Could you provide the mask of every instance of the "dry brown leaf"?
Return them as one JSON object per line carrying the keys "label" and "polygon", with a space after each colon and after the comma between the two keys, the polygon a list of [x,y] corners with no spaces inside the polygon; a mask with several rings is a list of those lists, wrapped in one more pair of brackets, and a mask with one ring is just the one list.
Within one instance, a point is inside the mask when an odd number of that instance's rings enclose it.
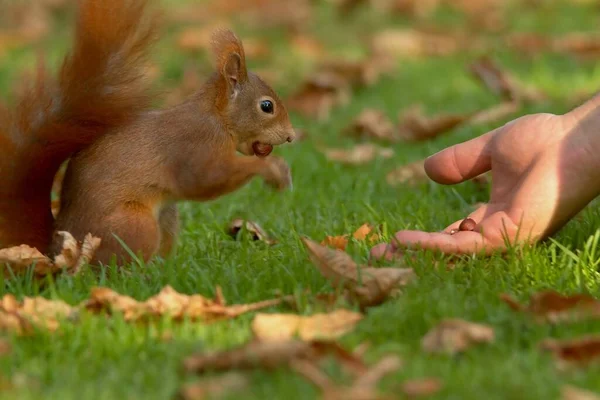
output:
{"label": "dry brown leaf", "polygon": [[309,316],[301,316],[293,314],[264,314],[260,313],[256,315],[252,323],[251,327],[255,337],[261,341],[283,341],[294,339],[297,335],[302,341],[323,340],[332,340],[342,336],[354,329],[356,325],[364,317],[359,313],[341,309],[327,314],[320,313]]}
{"label": "dry brown leaf", "polygon": [[0,329],[4,331],[9,331],[21,335],[32,333],[34,326],[40,329],[46,329],[50,331],[56,331],[62,322],[77,315],[77,309],[60,300],[49,300],[42,297],[25,298],[20,303],[12,294],[7,294],[2,299],[0,305]]}
{"label": "dry brown leaf", "polygon": [[327,73],[317,73],[311,77],[305,82],[293,93],[286,100],[286,106],[290,111],[294,111],[299,113],[306,117],[313,118],[322,121],[328,118],[333,108],[337,106],[346,104],[349,102],[351,90],[349,83],[335,74]]}
{"label": "dry brown leaf", "polygon": [[253,241],[262,241],[270,245],[276,244],[278,242],[274,239],[270,238],[264,230],[258,223],[241,219],[234,219],[229,225],[227,230],[230,235],[236,239],[243,227],[252,237]]}
{"label": "dry brown leaf", "polygon": [[390,355],[385,357],[365,371],[360,374],[350,386],[342,386],[332,382],[330,378],[310,360],[299,359],[292,361],[291,366],[298,373],[310,381],[322,391],[322,399],[327,400],[384,400],[396,398],[395,397],[378,393],[376,386],[379,381],[385,376],[399,369],[402,365],[401,359],[394,355]]}
{"label": "dry brown leaf", "polygon": [[240,373],[236,372],[229,372],[221,376],[214,377],[185,385],[178,393],[178,399],[185,400],[200,400],[216,398],[234,392],[238,392],[244,390],[250,383],[248,378]]}
{"label": "dry brown leaf", "polygon": [[342,287],[346,289],[349,297],[356,300],[363,307],[375,306],[383,302],[397,291],[400,287],[405,285],[415,277],[413,270],[408,268],[385,268],[359,267],[350,256],[342,251],[325,247],[307,238],[301,238],[308,251],[310,258],[317,267],[323,276],[329,279],[334,287]]}
{"label": "dry brown leaf", "polygon": [[136,300],[128,296],[121,295],[111,289],[102,287],[92,289],[90,299],[84,303],[84,307],[93,312],[121,313],[126,321],[141,321],[164,317],[168,317],[176,321],[186,319],[197,320],[208,323],[220,320],[234,318],[242,314],[281,304],[283,299],[268,300],[255,303],[234,305],[227,306],[222,296],[218,294],[214,300],[208,299],[200,295],[187,295],[179,293],[167,285],[156,295],[142,302]]}
{"label": "dry brown leaf", "polygon": [[424,168],[424,160],[420,160],[399,167],[389,172],[386,176],[386,181],[389,185],[394,186],[405,184],[414,185],[422,182],[426,182],[428,178]]}
{"label": "dry brown leaf", "polygon": [[484,343],[490,343],[494,341],[494,329],[486,325],[478,324],[459,319],[445,319],[423,337],[422,342],[422,346],[424,351],[432,353],[447,353],[452,354],[462,352],[475,344]]}
{"label": "dry brown leaf", "polygon": [[352,235],[354,239],[361,241],[366,240],[373,230],[373,228],[370,224],[366,223],[362,225],[352,234]]}
{"label": "dry brown leaf", "polygon": [[429,396],[435,394],[441,390],[442,384],[440,380],[436,378],[424,378],[418,379],[405,381],[402,385],[402,391],[404,395],[410,398]]}
{"label": "dry brown leaf", "polygon": [[399,127],[399,137],[406,141],[419,141],[428,140],[450,131],[459,125],[469,120],[472,114],[440,114],[434,117],[429,117],[425,116],[422,106],[416,105],[401,113],[399,118],[400,122]]}
{"label": "dry brown leaf", "polygon": [[600,301],[589,295],[583,294],[578,294],[569,296],[565,296],[553,290],[547,290],[535,294],[531,296],[529,304],[525,306],[520,304],[508,294],[501,294],[500,299],[509,305],[513,310],[532,314],[538,322],[546,322],[555,323],[575,321],[579,321],[583,319],[600,318]]}
{"label": "dry brown leaf", "polygon": [[465,46],[468,41],[460,41],[458,37],[446,34],[426,33],[411,29],[389,29],[380,32],[373,37],[371,43],[371,48],[372,52],[377,59],[408,57],[439,56],[452,54],[461,49],[461,44]]}
{"label": "dry brown leaf", "polygon": [[489,57],[485,56],[480,58],[469,66],[469,71],[494,93],[498,95],[508,102],[515,102],[523,100],[533,102],[538,102],[545,99],[546,95],[537,89],[527,88],[514,77],[504,70],[494,61]]}
{"label": "dry brown leaf", "polygon": [[338,162],[349,165],[359,165],[367,163],[377,158],[382,158],[387,159],[392,157],[394,153],[393,149],[380,147],[370,143],[365,143],[354,146],[350,149],[325,149],[324,154],[328,160]]}
{"label": "dry brown leaf", "polygon": [[360,360],[356,359],[349,353],[334,342],[308,342],[292,340],[288,341],[252,341],[240,347],[229,350],[196,354],[185,359],[183,363],[185,370],[189,372],[202,373],[208,371],[219,371],[235,369],[251,369],[258,368],[271,369],[289,365],[291,361],[300,359],[311,360],[317,360],[327,355],[332,355],[337,358],[352,359],[354,363],[360,364]]}
{"label": "dry brown leaf", "polygon": [[554,356],[559,369],[567,369],[573,367],[584,367],[600,361],[600,335],[589,335],[573,339],[567,340],[546,339],[540,343],[540,349],[551,352]]}
{"label": "dry brown leaf", "polygon": [[[15,246],[10,248],[0,249],[0,265],[8,264],[11,268],[13,274],[18,275],[25,273],[29,267],[35,264],[33,273],[37,277],[39,277],[60,272],[64,270],[72,274],[78,273],[83,265],[90,261],[100,244],[100,239],[88,234],[85,238],[83,243],[77,242],[70,233],[63,231],[55,233],[63,239],[61,253],[55,256],[54,261],[40,252],[36,249],[25,245]],[[7,269],[4,270],[5,277],[10,277],[12,273]]]}
{"label": "dry brown leaf", "polygon": [[581,389],[570,385],[564,385],[561,390],[561,400],[600,400],[600,395],[590,391]]}
{"label": "dry brown leaf", "polygon": [[360,139],[373,139],[390,142],[394,142],[398,140],[395,128],[390,119],[382,111],[373,109],[364,109],[359,116],[348,127],[343,130],[343,133],[347,136]]}
{"label": "dry brown leaf", "polygon": [[[373,232],[373,228],[370,224],[366,223],[358,228],[352,235],[355,240],[362,241],[368,240],[371,243],[378,241],[380,238],[380,234]],[[319,244],[341,250],[345,250],[348,244],[348,235],[342,235],[340,236],[326,236],[324,240]]]}

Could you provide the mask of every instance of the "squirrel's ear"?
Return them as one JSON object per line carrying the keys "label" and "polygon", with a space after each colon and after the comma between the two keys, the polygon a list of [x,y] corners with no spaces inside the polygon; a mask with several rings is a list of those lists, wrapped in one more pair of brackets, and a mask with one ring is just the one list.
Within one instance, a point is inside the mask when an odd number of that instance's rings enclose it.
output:
{"label": "squirrel's ear", "polygon": [[230,30],[222,29],[213,32],[212,43],[213,51],[216,57],[216,63],[219,72],[226,81],[230,97],[234,97],[239,90],[239,86],[247,80],[247,73],[245,61],[245,55],[242,43],[238,37]]}

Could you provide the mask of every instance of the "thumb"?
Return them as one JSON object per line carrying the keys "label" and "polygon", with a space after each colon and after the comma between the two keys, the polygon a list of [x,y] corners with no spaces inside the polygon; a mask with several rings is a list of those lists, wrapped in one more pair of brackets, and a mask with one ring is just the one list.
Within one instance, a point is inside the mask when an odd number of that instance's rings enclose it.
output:
{"label": "thumb", "polygon": [[431,156],[425,162],[425,171],[430,178],[440,184],[456,184],[475,177],[491,169],[491,155],[489,149],[489,145],[493,137],[501,128],[495,130],[468,141],[449,147]]}

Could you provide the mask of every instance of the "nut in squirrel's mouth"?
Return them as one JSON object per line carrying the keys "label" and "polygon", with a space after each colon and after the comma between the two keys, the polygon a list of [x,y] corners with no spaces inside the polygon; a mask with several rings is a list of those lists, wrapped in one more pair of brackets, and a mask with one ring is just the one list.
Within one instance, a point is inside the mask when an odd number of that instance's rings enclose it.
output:
{"label": "nut in squirrel's mouth", "polygon": [[257,141],[252,144],[252,148],[255,154],[259,157],[265,157],[269,155],[273,150],[273,145],[261,143]]}

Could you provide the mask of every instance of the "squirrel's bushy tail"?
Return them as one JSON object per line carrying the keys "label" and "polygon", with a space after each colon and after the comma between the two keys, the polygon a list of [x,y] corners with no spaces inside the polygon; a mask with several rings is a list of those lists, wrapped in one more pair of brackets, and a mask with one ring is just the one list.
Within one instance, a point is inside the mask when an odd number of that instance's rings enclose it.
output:
{"label": "squirrel's bushy tail", "polygon": [[74,153],[84,148],[113,128],[129,122],[150,106],[151,99],[150,84],[146,78],[146,57],[150,46],[154,41],[158,23],[158,15],[148,10],[147,0],[79,0],[73,46],[70,54],[66,56],[56,78],[49,76],[41,63],[34,83],[20,95],[13,110],[0,110],[0,234],[0,248],[25,243],[44,251],[51,238],[53,221],[50,209],[50,193],[54,176],[60,165]]}

